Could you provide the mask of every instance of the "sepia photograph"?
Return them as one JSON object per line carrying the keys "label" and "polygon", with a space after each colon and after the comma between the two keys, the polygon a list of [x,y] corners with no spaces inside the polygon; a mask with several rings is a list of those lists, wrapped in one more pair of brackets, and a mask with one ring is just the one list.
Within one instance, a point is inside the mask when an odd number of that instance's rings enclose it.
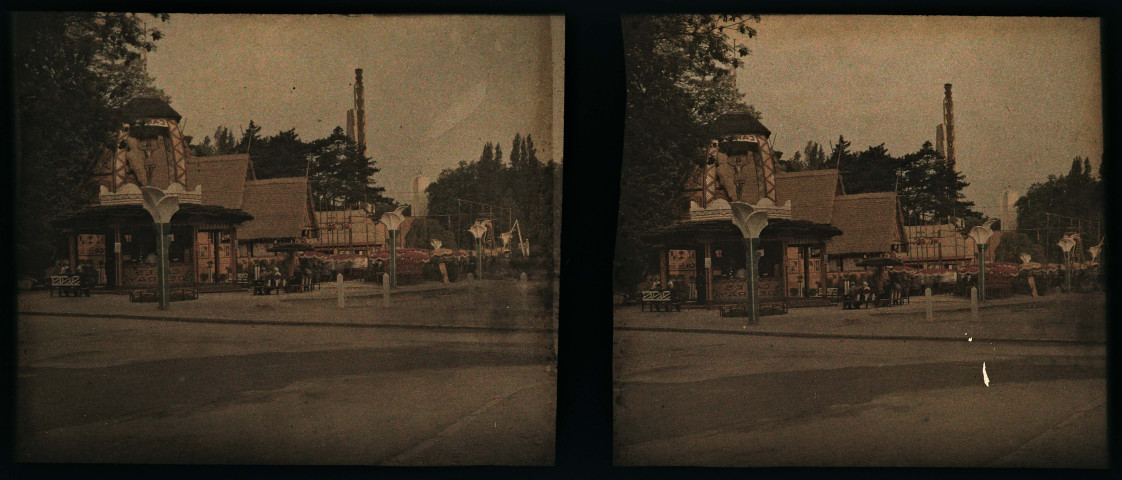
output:
{"label": "sepia photograph", "polygon": [[556,439],[558,294],[563,153],[565,18],[539,15],[282,15],[22,11],[10,13],[15,158],[11,164],[17,195],[13,249],[17,268],[13,461],[36,463],[452,466],[456,465],[553,466]]}
{"label": "sepia photograph", "polygon": [[1104,222],[1102,51],[1099,18],[676,14],[621,17],[626,93],[618,223],[613,266],[613,463],[618,466],[1108,468],[1107,336],[1104,268],[1109,251]]}

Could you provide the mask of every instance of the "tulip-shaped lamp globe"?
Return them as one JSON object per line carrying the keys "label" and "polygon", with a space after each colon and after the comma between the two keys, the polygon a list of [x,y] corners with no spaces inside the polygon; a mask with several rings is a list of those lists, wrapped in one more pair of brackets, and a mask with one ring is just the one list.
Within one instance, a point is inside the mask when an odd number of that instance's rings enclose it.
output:
{"label": "tulip-shaped lamp globe", "polygon": [[403,213],[406,207],[402,206],[391,212],[384,213],[380,220],[386,227],[389,234],[390,246],[390,288],[396,288],[396,239],[398,230],[403,222],[405,218]]}
{"label": "tulip-shaped lamp globe", "polygon": [[1065,282],[1066,290],[1070,292],[1071,288],[1072,267],[1071,262],[1071,252],[1077,243],[1078,235],[1068,235],[1060,239],[1060,240],[1057,244],[1063,251],[1065,255]]}
{"label": "tulip-shaped lamp globe", "polygon": [[174,195],[168,196],[164,190],[153,187],[141,187],[143,206],[153,218],[157,232],[158,267],[157,272],[157,277],[159,292],[159,309],[163,310],[169,308],[169,289],[168,238],[170,220],[179,209],[179,197]]}
{"label": "tulip-shaped lamp globe", "polygon": [[1093,262],[1097,262],[1102,249],[1102,246],[1105,240],[1105,236],[1104,238],[1100,240],[1099,244],[1088,248],[1088,252],[1091,254]]}
{"label": "tulip-shaped lamp globe", "polygon": [[476,221],[468,230],[473,235],[476,240],[478,248],[477,278],[482,279],[483,269],[482,270],[483,256],[483,238],[488,229],[489,221]]}
{"label": "tulip-shaped lamp globe", "polygon": [[769,222],[766,213],[756,210],[752,205],[742,202],[730,202],[734,224],[740,231],[745,241],[748,272],[748,294],[750,306],[750,323],[755,324],[759,322],[758,270],[758,256],[757,252],[760,234]]}
{"label": "tulip-shaped lamp globe", "polygon": [[987,246],[988,240],[992,237],[993,233],[991,226],[996,220],[992,219],[987,221],[982,225],[973,227],[967,235],[974,240],[977,247],[978,271],[978,301],[981,302],[985,301],[985,256],[984,251]]}

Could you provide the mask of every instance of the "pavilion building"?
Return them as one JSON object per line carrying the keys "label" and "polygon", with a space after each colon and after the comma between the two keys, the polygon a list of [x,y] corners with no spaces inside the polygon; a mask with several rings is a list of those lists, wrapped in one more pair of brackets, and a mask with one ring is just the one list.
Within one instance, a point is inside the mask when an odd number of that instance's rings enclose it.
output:
{"label": "pavilion building", "polygon": [[306,178],[253,180],[249,168],[248,154],[192,157],[179,127],[180,115],[163,100],[142,96],[127,103],[121,110],[126,122],[118,133],[118,143],[95,163],[89,200],[79,210],[53,218],[53,223],[65,233],[70,265],[96,271],[97,287],[129,289],[156,285],[156,234],[152,218],[142,206],[141,186],[159,187],[179,199],[180,209],[172,218],[169,249],[170,283],[174,285],[230,283],[262,246],[301,240],[303,232],[316,230]]}
{"label": "pavilion building", "polygon": [[[865,267],[856,267],[856,262],[864,258],[895,255],[907,243],[895,192],[846,195],[836,169],[801,172],[776,172],[774,155],[768,142],[771,132],[747,111],[734,111],[721,116],[711,126],[717,137],[704,158],[684,182],[676,220],[643,236],[655,246],[662,285],[672,281],[685,287],[686,300],[701,304],[726,302],[742,287],[746,261],[744,240],[732,221],[730,202],[746,202],[768,214],[768,225],[760,234],[760,294],[762,298],[806,299],[822,295],[826,286],[838,284],[838,277],[850,272],[865,272]],[[800,300],[792,303],[814,304],[814,301]]]}

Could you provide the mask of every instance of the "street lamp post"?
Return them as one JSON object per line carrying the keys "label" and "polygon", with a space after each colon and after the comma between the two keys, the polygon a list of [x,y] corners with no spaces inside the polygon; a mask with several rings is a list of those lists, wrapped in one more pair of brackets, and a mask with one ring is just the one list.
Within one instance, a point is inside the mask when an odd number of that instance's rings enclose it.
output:
{"label": "street lamp post", "polygon": [[159,309],[164,310],[169,309],[169,284],[168,243],[168,236],[170,219],[179,209],[179,199],[177,195],[168,196],[164,190],[153,187],[142,187],[141,190],[143,202],[143,206],[153,218],[157,232],[158,265],[157,278],[159,293]]}
{"label": "street lamp post", "polygon": [[478,255],[477,270],[476,274],[478,279],[482,279],[483,271],[482,262],[483,264],[483,244],[482,239],[487,230],[487,221],[476,221],[468,230],[475,238],[477,242]]}
{"label": "street lamp post", "polygon": [[389,235],[390,247],[390,288],[396,288],[396,237],[398,230],[404,219],[403,211],[407,207],[399,207],[394,211],[384,213],[380,220],[386,227]]}
{"label": "street lamp post", "polygon": [[1076,244],[1076,242],[1073,235],[1069,235],[1062,238],[1058,243],[1065,255],[1065,290],[1069,292],[1071,291],[1071,279],[1072,275],[1071,254],[1072,249]]}
{"label": "street lamp post", "polygon": [[750,324],[758,324],[759,316],[758,271],[758,260],[759,256],[757,253],[760,233],[768,224],[767,214],[762,211],[757,211],[752,205],[742,202],[730,202],[733,217],[732,221],[740,230],[745,241],[748,270],[748,292],[750,307]]}
{"label": "street lamp post", "polygon": [[979,272],[978,279],[978,301],[981,302],[985,301],[985,256],[984,252],[987,246],[987,242],[994,233],[990,226],[997,220],[990,219],[982,225],[973,227],[968,235],[975,241],[977,248],[977,255]]}

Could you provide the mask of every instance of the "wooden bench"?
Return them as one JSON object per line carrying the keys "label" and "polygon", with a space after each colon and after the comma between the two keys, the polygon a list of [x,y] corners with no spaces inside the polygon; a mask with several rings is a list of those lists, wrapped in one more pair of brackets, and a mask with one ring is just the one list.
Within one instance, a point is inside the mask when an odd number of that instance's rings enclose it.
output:
{"label": "wooden bench", "polygon": [[885,293],[887,294],[875,295],[872,300],[875,308],[890,307],[896,305],[891,293]]}
{"label": "wooden bench", "polygon": [[258,280],[253,283],[253,295],[266,295],[274,293],[274,292],[278,294],[287,290],[287,281],[284,279],[269,279],[267,280]]}
{"label": "wooden bench", "polygon": [[[197,285],[192,284],[190,285],[177,285],[169,286],[169,301],[177,301],[194,300],[198,299],[198,289]],[[154,288],[132,289],[129,293],[130,302],[138,303],[157,302],[160,300],[158,291]]]}
{"label": "wooden bench", "polygon": [[307,276],[301,278],[298,282],[289,283],[285,288],[285,293],[307,292],[312,291],[314,287],[314,284],[311,277]]}
{"label": "wooden bench", "polygon": [[[782,315],[787,313],[789,306],[785,298],[781,297],[761,297],[759,300],[759,310],[760,316]],[[750,305],[746,303],[739,303],[737,304],[723,304],[719,305],[719,309],[721,317],[745,317],[750,316]]]}
{"label": "wooden bench", "polygon": [[[713,295],[710,304],[719,306],[721,317],[751,316],[748,292],[748,281],[744,279],[715,279],[713,283]],[[757,285],[759,312],[761,316],[786,314],[789,306],[785,297],[781,295],[778,282],[773,279],[760,278]]]}
{"label": "wooden bench", "polygon": [[839,290],[839,288],[835,287],[827,287],[823,296],[826,299],[835,302],[840,301],[843,297]]}
{"label": "wooden bench", "polygon": [[55,296],[56,293],[59,297],[67,296],[68,297],[85,296],[89,297],[92,293],[89,285],[82,281],[81,276],[77,275],[52,275],[50,278],[51,283],[49,296]]}
{"label": "wooden bench", "polygon": [[842,300],[841,305],[843,310],[860,309],[862,305],[868,308],[872,302],[872,296],[863,294],[853,293],[842,295]]}
{"label": "wooden bench", "polygon": [[645,290],[641,292],[641,310],[658,311],[669,312],[672,307],[677,311],[681,311],[681,302],[674,296],[672,291],[668,290]]}

